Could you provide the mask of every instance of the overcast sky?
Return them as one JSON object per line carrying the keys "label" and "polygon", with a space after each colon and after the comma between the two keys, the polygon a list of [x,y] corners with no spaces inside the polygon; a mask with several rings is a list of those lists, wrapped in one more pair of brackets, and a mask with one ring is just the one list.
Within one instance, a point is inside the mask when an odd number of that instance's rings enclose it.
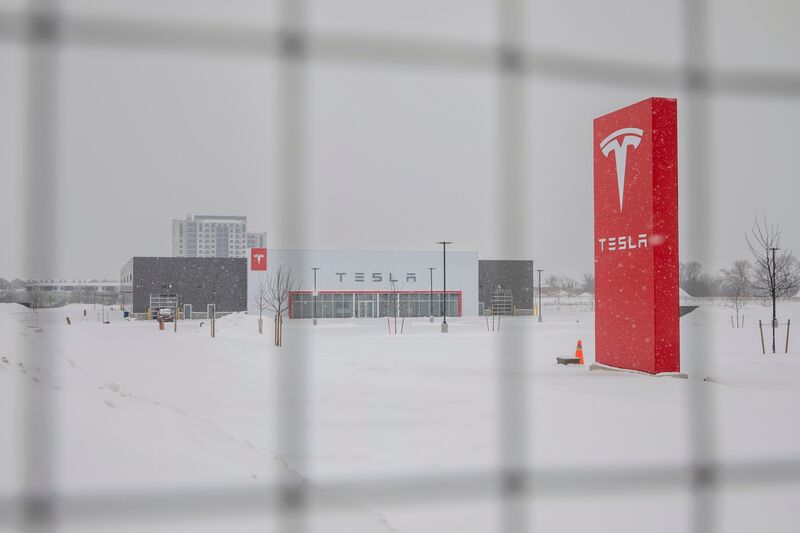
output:
{"label": "overcast sky", "polygon": [[[525,231],[510,253],[501,253],[498,196],[498,82],[492,70],[314,60],[308,62],[305,118],[307,189],[302,212],[285,217],[277,187],[279,146],[277,68],[275,57],[65,45],[58,61],[58,112],[53,123],[58,145],[54,258],[46,264],[27,265],[26,250],[37,238],[25,225],[26,204],[24,174],[26,55],[16,42],[0,39],[0,172],[3,200],[0,212],[0,277],[118,278],[120,267],[133,255],[171,255],[171,219],[191,214],[246,214],[250,231],[268,231],[270,247],[350,249],[432,249],[436,240],[451,239],[459,250],[477,250],[483,258],[530,258],[549,272],[577,276],[592,269],[592,118],[650,96],[678,97],[682,260],[700,260],[713,271],[747,254],[743,236],[756,212],[769,215],[785,228],[784,246],[800,252],[800,172],[796,163],[800,140],[800,97],[715,94],[710,100],[709,156],[712,200],[708,205],[693,204],[684,169],[688,153],[686,96],[673,85],[633,87],[532,75],[525,86],[525,217],[517,222]],[[600,1],[527,2],[525,31],[530,49],[573,56],[678,67],[684,55],[681,1]],[[497,40],[496,4],[489,0],[318,0],[309,4],[308,16],[313,30],[484,44]],[[713,67],[800,75],[800,1],[711,1],[709,52]],[[70,12],[198,21],[213,26],[225,24],[275,25],[275,7],[264,1],[72,0],[64,3]],[[693,245],[689,211],[704,212],[710,238],[708,254]],[[305,216],[307,232],[300,243],[288,237],[286,227]],[[0,0],[0,6],[23,4]]]}

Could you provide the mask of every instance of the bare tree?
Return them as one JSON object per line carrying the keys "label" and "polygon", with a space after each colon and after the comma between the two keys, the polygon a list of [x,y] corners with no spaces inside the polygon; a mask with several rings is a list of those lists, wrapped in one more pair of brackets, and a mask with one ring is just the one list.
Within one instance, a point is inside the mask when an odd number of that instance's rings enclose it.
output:
{"label": "bare tree", "polygon": [[546,284],[548,287],[555,288],[567,291],[573,290],[578,286],[578,282],[575,279],[565,276],[562,277],[554,275],[550,275],[546,280]]}
{"label": "bare tree", "polygon": [[216,315],[218,294],[220,287],[220,282],[224,273],[224,268],[220,265],[218,263],[213,273],[208,280],[197,287],[205,292],[207,308],[211,305],[211,312],[210,316],[207,316],[210,326],[210,336],[215,338],[216,326]]}
{"label": "bare tree", "polygon": [[202,285],[202,288],[206,291],[207,302],[213,305],[216,312],[216,307],[219,289],[224,269],[218,265],[207,282]]}
{"label": "bare tree", "polygon": [[754,264],[749,282],[753,289],[769,296],[772,301],[773,316],[772,321],[772,350],[775,354],[775,340],[777,324],[777,299],[787,296],[793,296],[800,287],[800,266],[790,250],[784,250],[780,248],[782,232],[778,223],[768,224],[765,217],[761,222],[756,218],[751,229],[751,235],[746,234],[745,238],[754,260]]}
{"label": "bare tree", "polygon": [[28,293],[28,301],[30,305],[31,309],[40,309],[44,300],[44,291],[37,287],[30,287]]}
{"label": "bare tree", "polygon": [[271,276],[267,278],[266,282],[267,288],[267,308],[271,310],[275,316],[274,330],[275,332],[275,346],[282,346],[282,336],[283,314],[288,311],[290,294],[295,288],[295,277],[291,269],[285,269],[280,265]]}
{"label": "bare tree", "polygon": [[691,261],[687,263],[680,263],[679,268],[679,282],[681,287],[692,296],[701,296],[698,292],[699,281],[702,274],[702,265],[698,262]]}
{"label": "bare tree", "polygon": [[743,327],[743,318],[740,313],[746,304],[745,298],[749,295],[749,284],[748,280],[752,266],[747,260],[739,260],[734,262],[732,268],[721,270],[722,295],[726,298],[728,305],[736,312],[735,328]]}
{"label": "bare tree", "polygon": [[595,277],[593,273],[584,273],[582,277],[582,291],[589,293],[594,294],[595,290]]}
{"label": "bare tree", "polygon": [[265,276],[260,276],[251,295],[251,304],[258,309],[259,316],[258,321],[258,330],[259,334],[263,334],[263,313],[268,308],[269,298],[269,286],[268,281]]}
{"label": "bare tree", "polygon": [[13,289],[10,282],[9,282],[4,279],[0,278],[0,302],[8,302],[13,301]]}
{"label": "bare tree", "polygon": [[[403,288],[398,286],[397,280],[391,278],[391,274],[390,274],[388,283],[389,291],[388,293],[390,296],[387,302],[387,319],[388,321],[390,316],[394,318],[394,334],[397,334],[398,324],[398,318],[402,312],[399,303],[399,292]],[[390,326],[390,333],[391,331],[391,324]]]}

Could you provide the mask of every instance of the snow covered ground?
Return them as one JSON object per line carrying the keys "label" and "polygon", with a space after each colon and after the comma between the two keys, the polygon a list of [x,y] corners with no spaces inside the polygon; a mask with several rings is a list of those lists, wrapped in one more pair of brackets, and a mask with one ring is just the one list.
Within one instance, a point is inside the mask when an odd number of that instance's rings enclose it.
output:
{"label": "snow covered ground", "polygon": [[[178,332],[159,330],[154,322],[124,320],[112,311],[110,324],[102,324],[92,306],[78,305],[32,313],[17,305],[0,304],[0,498],[10,498],[24,489],[26,466],[41,461],[30,441],[38,423],[47,420],[47,411],[29,408],[31,397],[52,408],[53,431],[40,448],[53,454],[52,481],[58,493],[70,495],[181,494],[185,490],[271,488],[286,474],[306,483],[311,492],[375,481],[442,479],[439,494],[450,498],[344,498],[339,506],[323,508],[312,516],[312,531],[485,532],[499,530],[500,505],[496,498],[472,499],[447,483],[501,466],[501,392],[524,384],[528,466],[537,469],[661,469],[686,466],[692,459],[692,392],[706,395],[712,408],[708,428],[713,457],[726,464],[800,459],[800,336],[793,334],[791,355],[761,356],[757,318],[768,319],[769,310],[759,306],[746,307],[746,328],[730,329],[730,309],[704,306],[681,320],[684,380],[556,366],[555,355],[570,355],[581,338],[588,362],[593,361],[593,313],[546,312],[543,324],[528,316],[503,319],[500,332],[487,333],[485,318],[453,319],[447,336],[425,319],[406,320],[404,335],[388,335],[386,320],[322,321],[316,329],[307,321],[287,321],[283,349],[272,347],[270,332],[259,337],[254,316],[234,315],[219,320],[215,339],[199,321],[180,321]],[[531,527],[542,531],[673,532],[689,529],[693,496],[687,483],[616,491],[601,486],[592,490],[577,486],[560,491],[543,491],[529,502]],[[796,531],[800,481],[721,487],[713,503],[720,531]],[[281,455],[277,431],[280,358],[302,363],[307,373],[306,453]],[[115,531],[265,531],[276,525],[268,514],[160,520],[135,513],[113,522]],[[498,371],[511,350],[520,353],[525,369],[499,378]],[[109,531],[109,521],[64,522],[66,531]],[[800,316],[800,304],[782,305],[782,316]],[[14,531],[15,525],[0,518],[1,531]],[[786,332],[778,330],[781,353]]]}

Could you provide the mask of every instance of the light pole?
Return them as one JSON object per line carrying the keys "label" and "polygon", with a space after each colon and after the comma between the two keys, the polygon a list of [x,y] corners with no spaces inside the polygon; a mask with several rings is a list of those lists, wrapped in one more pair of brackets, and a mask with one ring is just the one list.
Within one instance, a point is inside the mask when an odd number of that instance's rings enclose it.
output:
{"label": "light pole", "polygon": [[176,291],[175,296],[175,300],[176,310],[173,316],[174,326],[174,332],[177,333],[178,321],[180,314],[179,296]]}
{"label": "light pole", "polygon": [[435,267],[428,267],[430,274],[430,283],[429,304],[429,308],[430,322],[433,323],[434,319],[432,312],[432,306],[433,284],[433,272],[435,269]]}
{"label": "light pole", "polygon": [[316,307],[317,301],[317,271],[320,270],[320,267],[311,267],[314,274],[314,286],[313,293],[312,298],[313,296],[313,302],[312,306],[313,306],[312,314],[313,320],[313,325],[317,325]]}
{"label": "light pole", "polygon": [[776,352],[776,339],[775,341],[777,324],[776,309],[776,274],[777,276],[776,267],[776,251],[781,248],[772,247],[768,249],[772,252],[772,268],[770,284],[770,290],[772,298],[772,308],[773,312],[772,327],[772,351],[774,355]]}
{"label": "light pole", "polygon": [[542,322],[542,314],[541,293],[541,274],[543,271],[543,269],[537,269],[538,275],[538,322]]}
{"label": "light pole", "polygon": [[435,244],[441,244],[443,252],[443,291],[442,296],[443,306],[442,311],[443,317],[443,321],[441,327],[441,333],[448,333],[448,327],[446,319],[447,315],[447,307],[446,278],[446,246],[453,243],[450,241],[439,241]]}

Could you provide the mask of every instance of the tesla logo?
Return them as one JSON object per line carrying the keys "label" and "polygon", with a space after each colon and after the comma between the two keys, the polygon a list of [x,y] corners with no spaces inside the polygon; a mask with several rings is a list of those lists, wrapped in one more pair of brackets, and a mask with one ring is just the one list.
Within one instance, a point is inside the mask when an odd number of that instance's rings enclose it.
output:
{"label": "tesla logo", "polygon": [[643,133],[643,130],[638,128],[623,128],[614,132],[604,139],[599,145],[604,156],[608,157],[611,152],[615,153],[616,170],[618,185],[618,190],[620,205],[620,212],[623,208],[623,202],[626,166],[627,154],[628,147],[637,148],[640,144]]}
{"label": "tesla logo", "polygon": [[251,270],[256,271],[265,271],[267,264],[267,252],[266,248],[251,248]]}

